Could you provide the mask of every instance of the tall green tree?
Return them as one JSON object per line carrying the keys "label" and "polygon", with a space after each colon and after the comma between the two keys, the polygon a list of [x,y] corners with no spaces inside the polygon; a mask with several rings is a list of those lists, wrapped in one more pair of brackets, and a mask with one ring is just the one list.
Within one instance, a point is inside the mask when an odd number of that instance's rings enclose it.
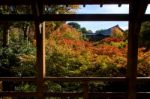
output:
{"label": "tall green tree", "polygon": [[141,31],[139,35],[139,46],[143,46],[147,48],[145,49],[148,50],[150,49],[150,21],[146,21],[148,22],[144,22],[141,27]]}
{"label": "tall green tree", "polygon": [[80,24],[79,24],[75,22],[71,22],[67,24],[78,30],[81,30],[81,28]]}

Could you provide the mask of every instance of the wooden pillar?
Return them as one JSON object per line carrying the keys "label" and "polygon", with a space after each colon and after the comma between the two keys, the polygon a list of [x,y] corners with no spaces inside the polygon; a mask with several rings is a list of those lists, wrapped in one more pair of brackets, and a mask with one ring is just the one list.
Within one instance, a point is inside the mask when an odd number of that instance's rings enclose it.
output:
{"label": "wooden pillar", "polygon": [[128,62],[127,71],[128,87],[128,99],[136,99],[136,86],[137,70],[138,54],[138,35],[140,31],[142,20],[141,20],[145,13],[145,11],[147,7],[146,1],[144,4],[143,1],[140,1],[132,0],[132,2],[129,6],[129,16],[130,14],[129,26],[128,43]]}
{"label": "wooden pillar", "polygon": [[44,22],[40,24],[39,22],[35,22],[36,24],[35,23],[36,31],[36,40],[37,52],[36,67],[35,66],[36,71],[36,75],[37,81],[36,80],[37,86],[37,92],[39,93],[37,97],[37,99],[44,99],[44,86],[45,70],[45,22]]}
{"label": "wooden pillar", "polygon": [[128,99],[136,99],[136,84],[137,68],[137,60],[138,56],[137,58],[138,54],[138,37],[137,33],[135,33],[133,29],[134,27],[134,23],[130,21],[129,23],[129,27],[128,42],[128,63],[127,70],[128,86]]}
{"label": "wooden pillar", "polygon": [[88,92],[89,87],[88,89],[88,83],[89,82],[85,81],[83,83],[83,99],[89,99]]}
{"label": "wooden pillar", "polygon": [[33,21],[35,21],[35,25],[36,39],[36,45],[37,49],[36,58],[35,75],[37,80],[36,79],[37,90],[38,94],[36,98],[39,99],[44,99],[44,86],[45,70],[45,22],[42,23],[41,19],[40,21],[40,17],[43,13],[43,5],[42,1],[36,0],[35,0],[32,5],[32,9],[34,16],[35,20]]}

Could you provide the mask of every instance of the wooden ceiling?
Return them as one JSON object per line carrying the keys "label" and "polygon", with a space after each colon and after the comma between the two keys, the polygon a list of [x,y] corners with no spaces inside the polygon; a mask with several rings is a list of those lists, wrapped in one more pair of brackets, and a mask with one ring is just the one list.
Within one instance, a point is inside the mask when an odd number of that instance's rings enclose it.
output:
{"label": "wooden ceiling", "polygon": [[[132,16],[138,13],[139,10],[137,9],[132,11],[132,15],[131,13],[129,14],[43,14],[43,7],[46,5],[69,5],[75,4],[84,5],[88,4],[91,5],[96,4],[100,5],[109,4],[118,4],[119,7],[122,4],[128,4],[133,7],[134,5],[134,8],[141,8],[142,6],[146,7],[150,2],[150,0],[0,0],[0,5],[6,5],[10,6],[15,5],[21,5],[32,6],[32,10],[33,14],[0,14],[0,20],[13,21],[19,21],[23,20],[30,21],[35,20],[35,18],[37,18],[41,21],[128,21],[131,19],[132,21],[133,17]],[[150,20],[150,15],[144,15],[143,17],[137,18],[137,19],[142,21],[146,21]],[[141,3],[139,6],[137,2],[139,2]],[[36,12],[38,13],[37,17],[35,13]],[[145,11],[144,8],[143,11]]]}

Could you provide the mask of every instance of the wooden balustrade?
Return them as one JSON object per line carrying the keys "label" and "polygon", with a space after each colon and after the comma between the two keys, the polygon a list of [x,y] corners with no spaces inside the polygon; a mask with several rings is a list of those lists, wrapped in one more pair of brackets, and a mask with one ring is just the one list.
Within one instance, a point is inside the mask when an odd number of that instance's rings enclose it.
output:
{"label": "wooden balustrade", "polygon": [[[61,92],[63,93],[57,92],[44,92],[44,97],[75,97],[83,97],[83,99],[89,99],[90,97],[94,97],[94,96],[106,98],[111,97],[119,97],[121,99],[126,99],[127,97],[127,92],[89,92],[89,83],[95,81],[93,82],[106,81],[111,81],[113,82],[118,81],[125,82],[127,81],[126,77],[46,77],[45,76],[44,81],[51,81],[68,82],[81,82],[82,84],[83,92]],[[10,91],[6,92],[0,91],[0,96],[4,96],[17,97],[22,96],[33,97],[37,97],[37,95],[41,92],[20,92]],[[22,81],[29,82],[36,82],[36,77],[0,77],[0,81],[11,81],[18,82]],[[145,99],[149,99],[150,97],[150,92],[137,92],[137,97],[141,97],[145,97]],[[137,81],[139,82],[142,81],[150,81],[150,77],[137,77]],[[138,98],[140,99],[142,98]]]}

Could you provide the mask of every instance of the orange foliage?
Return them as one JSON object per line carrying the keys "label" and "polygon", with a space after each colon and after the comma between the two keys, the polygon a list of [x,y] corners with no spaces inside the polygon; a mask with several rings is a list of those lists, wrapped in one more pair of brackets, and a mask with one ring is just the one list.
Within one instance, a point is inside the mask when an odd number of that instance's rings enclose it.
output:
{"label": "orange foliage", "polygon": [[[78,31],[71,27],[65,24],[64,24],[50,35],[49,44],[50,47],[57,47],[60,52],[65,53],[70,53],[71,57],[74,57],[79,59],[79,61],[82,61],[82,58],[87,58],[87,62],[92,66],[88,66],[91,68],[96,68],[97,64],[99,66],[104,65],[104,67],[110,64],[111,65],[115,66],[119,69],[120,68],[125,70],[126,69],[127,61],[127,44],[125,47],[121,48],[114,46],[109,43],[113,42],[117,42],[118,43],[123,42],[123,40],[118,38],[110,37],[106,38],[101,41],[102,43],[95,44],[91,42],[82,40],[81,38],[81,34]],[[139,51],[139,56],[138,71],[138,75],[143,75],[147,76],[150,75],[149,70],[150,72],[150,67],[149,69],[150,63],[150,51],[145,53],[144,50],[144,48],[140,48]],[[97,63],[96,62],[101,59],[102,56],[107,58],[108,60],[109,62],[106,60],[104,60],[107,63],[101,64],[101,62]],[[106,44],[102,42],[106,42],[108,44]],[[125,75],[121,73],[120,73],[120,75]],[[103,62],[103,59],[101,61]],[[113,74],[112,75],[113,77]]]}
{"label": "orange foliage", "polygon": [[102,42],[110,43],[111,42],[121,42],[122,40],[123,39],[112,37],[108,37],[104,39],[103,38]]}
{"label": "orange foliage", "polygon": [[123,51],[120,49],[116,47],[108,45],[105,45],[101,44],[100,46],[96,47],[93,49],[93,53],[97,54],[98,55],[104,55],[115,56],[113,55],[118,56],[122,56],[123,55]]}

